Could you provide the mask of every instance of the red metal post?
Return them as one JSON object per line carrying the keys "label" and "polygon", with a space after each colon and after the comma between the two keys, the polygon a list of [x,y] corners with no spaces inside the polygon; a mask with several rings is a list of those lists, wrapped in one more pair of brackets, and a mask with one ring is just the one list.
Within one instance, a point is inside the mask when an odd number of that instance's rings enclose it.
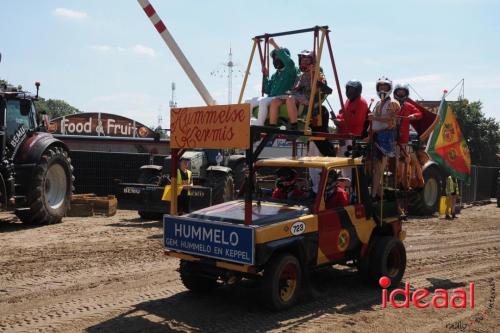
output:
{"label": "red metal post", "polygon": [[171,150],[171,166],[170,170],[171,182],[171,186],[170,209],[170,214],[173,215],[177,215],[177,171],[178,157],[178,153],[179,149],[173,148]]}

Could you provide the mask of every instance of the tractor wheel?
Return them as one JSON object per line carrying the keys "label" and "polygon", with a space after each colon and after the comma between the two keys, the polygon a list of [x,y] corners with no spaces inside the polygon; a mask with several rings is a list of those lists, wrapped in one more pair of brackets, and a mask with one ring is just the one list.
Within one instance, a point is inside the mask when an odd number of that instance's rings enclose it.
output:
{"label": "tractor wheel", "polygon": [[248,169],[245,162],[244,161],[240,161],[234,165],[232,169],[233,176],[234,178],[234,187],[235,191],[240,191],[245,181],[246,176],[248,173]]}
{"label": "tractor wheel", "polygon": [[438,210],[441,192],[441,175],[439,171],[436,167],[430,167],[424,170],[423,175],[425,183],[423,188],[414,193],[410,196],[409,205],[410,213],[414,215],[421,215],[426,216],[434,214]]}
{"label": "tractor wheel", "polygon": [[496,194],[497,200],[497,207],[499,207],[500,209],[500,170],[498,171],[497,182]]}
{"label": "tractor wheel", "polygon": [[398,286],[404,274],[406,266],[406,252],[403,243],[398,239],[391,236],[383,236],[376,240],[376,243],[374,244],[373,251],[370,255],[370,274],[373,282],[378,283],[379,279],[384,276],[388,277],[391,281],[391,286],[394,287]]}
{"label": "tractor wheel", "polygon": [[[162,181],[161,171],[154,169],[141,169],[138,179],[138,183],[143,184],[151,184],[160,186]],[[139,216],[143,219],[148,220],[161,220],[163,215],[164,214],[154,212],[142,211],[138,211]]]}
{"label": "tractor wheel", "polygon": [[73,184],[74,179],[71,161],[66,151],[60,147],[49,147],[42,156],[34,170],[34,175],[27,196],[28,209],[18,210],[16,214],[22,222],[29,224],[51,224],[60,222],[70,206],[70,201],[72,193],[74,189]]}
{"label": "tractor wheel", "polygon": [[262,295],[265,305],[275,310],[282,310],[293,306],[297,300],[300,290],[302,279],[302,269],[299,260],[294,256],[288,253],[282,253],[272,257],[265,267],[263,280]]}
{"label": "tractor wheel", "polygon": [[233,178],[230,174],[221,172],[212,172],[208,174],[208,186],[212,188],[212,204],[214,205],[233,200],[234,196],[234,183]]}
{"label": "tractor wheel", "polygon": [[142,211],[138,211],[138,215],[139,215],[141,219],[146,220],[161,220],[163,216],[163,214],[161,213],[152,212]]}
{"label": "tractor wheel", "polygon": [[180,260],[180,267],[179,271],[181,280],[184,286],[192,292],[201,294],[206,293],[212,290],[217,287],[217,280],[214,278],[210,278],[199,273],[195,263],[183,260]]}
{"label": "tractor wheel", "polygon": [[370,259],[369,252],[366,257],[357,259],[356,261],[356,265],[357,271],[361,278],[366,282],[371,282],[372,280],[370,269]]}

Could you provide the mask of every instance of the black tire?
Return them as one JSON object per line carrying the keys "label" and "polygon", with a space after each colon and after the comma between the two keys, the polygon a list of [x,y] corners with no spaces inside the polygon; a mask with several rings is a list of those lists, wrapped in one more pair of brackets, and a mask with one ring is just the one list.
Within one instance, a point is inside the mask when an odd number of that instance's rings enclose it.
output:
{"label": "black tire", "polygon": [[232,167],[232,171],[234,180],[234,188],[236,192],[241,190],[242,187],[245,181],[246,176],[248,172],[248,169],[245,162],[242,160],[243,161],[239,161]]}
{"label": "black tire", "polygon": [[372,258],[377,239],[379,238],[375,237],[372,241],[370,241],[366,255],[362,258],[358,258],[356,261],[356,265],[357,271],[360,276],[364,281],[369,283],[373,282],[373,280],[372,273],[370,269],[370,265]]}
{"label": "black tire", "polygon": [[293,306],[296,302],[301,288],[302,278],[302,269],[299,260],[294,256],[288,253],[281,253],[272,257],[266,265],[264,272],[262,288],[262,299],[266,306],[274,310],[282,310]]}
{"label": "black tire", "polygon": [[370,255],[370,269],[371,279],[373,283],[377,284],[379,280],[382,276],[387,276],[391,281],[391,286],[396,287],[398,286],[404,274],[406,266],[406,253],[404,245],[400,240],[391,236],[385,236],[377,239],[375,245],[374,243],[373,251]]}
{"label": "black tire", "polygon": [[160,220],[163,218],[163,214],[162,213],[152,212],[143,211],[139,210],[138,213],[141,219],[148,220]]}
{"label": "black tire", "polygon": [[[161,171],[156,169],[147,168],[145,169],[140,169],[140,173],[138,179],[138,183],[143,184],[151,184],[155,185],[160,186],[162,181],[162,176]],[[155,212],[141,211],[141,210],[137,212],[141,218],[147,220],[162,220],[163,214]]]}
{"label": "black tire", "polygon": [[368,254],[365,258],[360,258],[356,261],[356,265],[357,271],[360,276],[363,280],[367,282],[371,282],[371,278],[369,257]]}
{"label": "black tire", "polygon": [[30,224],[48,224],[59,223],[65,215],[70,206],[71,195],[74,190],[73,184],[74,180],[73,172],[73,168],[67,151],[60,147],[54,146],[48,148],[41,157],[40,160],[34,170],[34,176],[28,189],[27,202],[28,209],[19,210],[15,213],[23,223]]}
{"label": "black tire", "polygon": [[182,260],[180,262],[180,269],[179,269],[181,281],[186,288],[195,293],[201,294],[209,292],[218,286],[216,278],[211,278],[204,276],[200,274],[196,263]]}
{"label": "black tire", "polygon": [[233,178],[230,174],[222,172],[210,172],[208,175],[208,186],[212,188],[212,204],[214,205],[233,200],[234,198],[234,183]]}
{"label": "black tire", "polygon": [[423,175],[425,183],[423,189],[420,189],[410,195],[409,202],[409,210],[412,215],[428,216],[434,214],[438,210],[440,198],[442,190],[442,179],[441,174],[438,168],[434,166],[430,166],[423,171]]}

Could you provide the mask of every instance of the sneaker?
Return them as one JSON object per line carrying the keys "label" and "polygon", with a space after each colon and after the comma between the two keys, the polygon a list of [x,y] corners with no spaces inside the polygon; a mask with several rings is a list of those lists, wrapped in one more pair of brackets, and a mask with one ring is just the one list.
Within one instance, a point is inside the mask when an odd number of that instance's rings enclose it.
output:
{"label": "sneaker", "polygon": [[452,219],[452,217],[448,215],[447,216],[446,214],[445,219],[450,220]]}

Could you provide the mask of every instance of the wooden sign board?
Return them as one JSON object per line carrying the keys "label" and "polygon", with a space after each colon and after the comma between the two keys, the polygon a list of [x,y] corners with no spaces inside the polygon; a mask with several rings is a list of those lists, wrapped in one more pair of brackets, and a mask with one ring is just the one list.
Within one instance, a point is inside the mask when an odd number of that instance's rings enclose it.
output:
{"label": "wooden sign board", "polygon": [[54,134],[76,135],[99,136],[120,137],[143,138],[154,138],[155,134],[151,129],[137,121],[119,115],[104,113],[79,113],[53,119],[50,121],[48,131]]}
{"label": "wooden sign board", "polygon": [[222,149],[224,148],[245,149],[249,148],[250,142],[250,104],[233,104],[229,105],[222,105],[202,107],[178,108],[171,109],[171,148],[187,149],[198,148]]}

